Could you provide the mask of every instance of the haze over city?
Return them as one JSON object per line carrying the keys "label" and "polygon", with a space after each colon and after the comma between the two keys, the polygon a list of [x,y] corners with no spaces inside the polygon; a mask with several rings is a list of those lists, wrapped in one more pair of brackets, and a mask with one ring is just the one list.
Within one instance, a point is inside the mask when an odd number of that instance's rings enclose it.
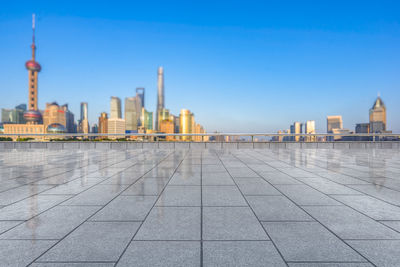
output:
{"label": "haze over city", "polygon": [[288,3],[255,1],[247,4],[229,1],[191,3],[182,1],[168,2],[157,1],[132,3],[99,1],[37,2],[21,1],[2,5],[0,12],[0,48],[4,69],[0,75],[0,91],[4,97],[0,97],[0,108],[12,108],[27,101],[27,74],[23,63],[30,58],[31,27],[31,13],[37,13],[36,45],[38,62],[42,65],[39,81],[39,107],[44,107],[47,102],[67,103],[78,119],[80,102],[88,102],[90,123],[96,123],[101,112],[110,110],[110,96],[126,97],[134,95],[136,87],[144,87],[146,91],[146,108],[155,112],[157,97],[157,67],[164,66],[165,104],[173,114],[179,114],[181,108],[189,108],[207,131],[246,132],[273,132],[286,128],[295,121],[315,120],[317,133],[326,131],[326,116],[331,115],[342,115],[344,128],[354,129],[355,123],[368,121],[368,113],[379,92],[387,108],[387,128],[395,132],[400,132],[399,106],[397,102],[399,98],[400,20],[399,5],[396,1],[362,2],[335,1],[334,7],[329,2],[313,1],[292,1]]}

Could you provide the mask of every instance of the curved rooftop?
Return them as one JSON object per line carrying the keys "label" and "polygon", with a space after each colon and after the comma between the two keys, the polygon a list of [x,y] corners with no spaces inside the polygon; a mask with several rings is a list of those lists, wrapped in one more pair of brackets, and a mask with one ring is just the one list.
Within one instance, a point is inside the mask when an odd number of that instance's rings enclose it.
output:
{"label": "curved rooftop", "polygon": [[378,96],[375,102],[374,103],[373,107],[371,108],[374,109],[379,108],[381,107],[386,108],[384,103],[380,97]]}

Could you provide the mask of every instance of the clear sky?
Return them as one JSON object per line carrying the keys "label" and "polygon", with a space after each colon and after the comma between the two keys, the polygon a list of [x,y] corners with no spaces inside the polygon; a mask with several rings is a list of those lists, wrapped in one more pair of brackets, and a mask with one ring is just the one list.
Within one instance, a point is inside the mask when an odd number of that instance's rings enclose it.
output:
{"label": "clear sky", "polygon": [[36,13],[37,60],[43,66],[39,77],[39,106],[42,110],[47,102],[67,103],[78,119],[80,102],[88,101],[90,123],[97,122],[98,113],[110,110],[110,96],[114,95],[122,98],[135,95],[135,87],[146,87],[146,108],[153,112],[156,107],[157,66],[163,66],[165,70],[165,95],[166,107],[176,114],[184,107],[194,112],[196,120],[209,131],[244,132],[275,132],[280,129],[287,129],[293,121],[316,120],[317,132],[326,132],[326,115],[342,115],[345,127],[354,130],[355,122],[368,122],[368,111],[379,92],[387,108],[389,129],[400,133],[400,1],[343,1],[339,0],[325,1],[164,1],[2,1],[0,11],[0,54],[2,69],[0,73],[0,107],[8,108],[27,102],[28,76],[23,64],[30,58],[31,28],[31,14]]}

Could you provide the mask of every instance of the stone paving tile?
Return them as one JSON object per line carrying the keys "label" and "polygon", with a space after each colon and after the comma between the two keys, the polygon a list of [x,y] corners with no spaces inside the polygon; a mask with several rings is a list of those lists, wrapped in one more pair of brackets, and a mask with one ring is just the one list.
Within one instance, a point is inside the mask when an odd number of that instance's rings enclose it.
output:
{"label": "stone paving tile", "polygon": [[53,245],[57,242],[56,241],[44,240],[0,240],[0,260],[1,266],[26,266],[33,261]]}
{"label": "stone paving tile", "polygon": [[363,194],[355,190],[343,185],[330,181],[330,180],[319,177],[315,178],[297,178],[297,179],[319,191],[325,194],[340,195],[344,194],[353,195],[358,195]]}
{"label": "stone paving tile", "polygon": [[50,208],[55,206],[66,200],[72,196],[70,195],[35,195],[19,202],[10,205],[2,208],[0,214],[0,220],[27,220]]}
{"label": "stone paving tile", "polygon": [[154,204],[158,196],[134,196],[120,195],[113,200],[103,208],[90,219],[92,221],[144,221],[145,217],[149,212]]}
{"label": "stone paving tile", "polygon": [[201,193],[200,186],[178,186],[168,185],[165,189],[158,200],[155,206],[201,206]]}
{"label": "stone paving tile", "polygon": [[203,186],[202,192],[203,196],[203,206],[247,206],[246,202],[242,195],[236,186]]}
{"label": "stone paving tile", "polygon": [[96,212],[101,207],[91,206],[57,206],[33,218],[5,233],[0,235],[0,239],[34,239],[32,240],[41,239],[60,239],[82,223],[90,216]]}
{"label": "stone paving tile", "polygon": [[400,220],[400,207],[393,205],[372,197],[364,195],[356,196],[348,196],[343,195],[339,196],[332,196],[337,200],[372,218],[376,220]]}
{"label": "stone paving tile", "polygon": [[348,261],[354,261],[361,262],[366,260],[356,252],[317,222],[264,222],[263,224],[267,232],[282,254],[285,260],[290,261],[305,261],[309,262],[316,261],[324,262],[337,261],[345,262]]}
{"label": "stone paving tile", "polygon": [[400,239],[400,234],[364,215],[348,207],[344,206],[308,206],[303,208],[320,222],[333,232],[343,239]]}
{"label": "stone paving tile", "polygon": [[399,266],[400,258],[400,240],[369,240],[365,241],[359,240],[355,240],[353,241],[349,241],[349,244],[369,260],[377,266]]}
{"label": "stone paving tile", "polygon": [[132,241],[130,244],[117,265],[118,266],[130,266],[145,267],[150,266],[154,267],[159,266],[167,266],[173,267],[177,266],[188,267],[192,266],[195,267],[200,266],[200,241]]}
{"label": "stone paving tile", "polygon": [[127,188],[122,194],[123,195],[158,195],[161,193],[168,181],[167,179],[159,178],[142,178],[132,185]]}
{"label": "stone paving tile", "polygon": [[203,173],[202,176],[202,185],[235,185],[235,184],[228,172],[219,172],[217,173]]}
{"label": "stone paving tile", "polygon": [[249,168],[246,167],[242,168],[240,168],[232,167],[228,169],[228,171],[232,177],[240,178],[253,177],[259,177],[259,175],[255,172]]}
{"label": "stone paving tile", "polygon": [[140,228],[134,239],[137,240],[200,240],[200,207],[154,207]]}
{"label": "stone paving tile", "polygon": [[317,263],[308,262],[306,263],[288,263],[289,267],[373,267],[374,265],[367,263],[361,262],[363,263],[342,263],[344,262],[338,263],[325,263],[321,262]]}
{"label": "stone paving tile", "polygon": [[0,151],[0,256],[0,265],[24,266],[38,258],[32,266],[110,266],[116,264],[133,266],[247,266],[275,266],[281,264],[292,266],[331,266],[364,267],[373,265],[367,259],[378,266],[397,266],[400,229],[400,152],[393,149],[297,149],[170,150],[154,149],[132,150],[72,150],[26,150]]}
{"label": "stone paving tile", "polygon": [[299,205],[342,205],[333,199],[322,193],[306,185],[277,185],[276,187],[284,194],[293,201]]}
{"label": "stone paving tile", "polygon": [[112,267],[116,264],[112,263],[102,263],[98,262],[94,263],[87,262],[83,263],[76,263],[70,262],[66,263],[50,262],[36,262],[28,266],[35,267],[54,267],[52,266],[59,267],[87,267],[85,266],[94,267]]}
{"label": "stone paving tile", "polygon": [[379,185],[348,185],[352,188],[360,191],[366,194],[388,202],[395,205],[400,205],[400,195],[399,191],[397,191],[378,186]]}
{"label": "stone paving tile", "polygon": [[204,255],[203,266],[275,266],[287,266],[273,245],[271,241],[205,241],[203,245]]}
{"label": "stone paving tile", "polygon": [[187,172],[184,172],[180,173],[175,173],[172,177],[169,184],[172,185],[200,185],[201,183],[201,176],[200,172],[196,172],[194,173],[190,172],[186,173]]}
{"label": "stone paving tile", "polygon": [[398,221],[382,221],[380,222],[386,225],[399,232],[400,234],[400,220]]}
{"label": "stone paving tile", "polygon": [[281,195],[281,193],[263,179],[261,178],[234,178],[235,181],[241,191],[244,195]]}
{"label": "stone paving tile", "polygon": [[274,185],[282,185],[289,184],[287,185],[296,184],[300,184],[302,183],[288,175],[281,172],[275,171],[277,172],[261,172],[259,173],[265,180]]}
{"label": "stone paving tile", "polygon": [[20,187],[16,188],[3,192],[0,193],[0,205],[8,205],[16,202],[31,196],[41,193],[41,192],[51,188],[55,186],[49,185],[25,185]]}
{"label": "stone paving tile", "polygon": [[203,207],[203,240],[268,240],[268,237],[262,228],[259,222],[252,212],[250,208],[246,207]]}
{"label": "stone paving tile", "polygon": [[10,229],[23,222],[24,221],[0,221],[0,234],[1,234]]}
{"label": "stone paving tile", "polygon": [[86,222],[80,226],[68,236],[53,247],[42,256],[40,257],[38,261],[43,262],[49,262],[53,261],[66,262],[70,261],[74,262],[87,261],[91,262],[96,261],[117,261],[119,257],[137,230],[140,224],[139,222]]}
{"label": "stone paving tile", "polygon": [[212,172],[210,173],[221,172],[226,172],[226,171],[225,167],[221,164],[214,164],[212,165],[202,165],[202,172],[205,173]]}
{"label": "stone paving tile", "polygon": [[274,171],[276,170],[272,167],[268,165],[264,164],[248,164],[247,166],[253,170],[257,172],[263,172]]}
{"label": "stone paving tile", "polygon": [[88,189],[96,184],[100,183],[103,179],[93,178],[78,178],[78,179],[71,181],[61,185],[59,185],[43,192],[42,195],[53,195],[66,194],[64,195],[73,194],[78,194]]}
{"label": "stone paving tile", "polygon": [[313,173],[297,168],[284,168],[286,169],[281,169],[281,171],[292,177],[297,177],[295,178],[304,177],[316,177],[317,175]]}
{"label": "stone paving tile", "polygon": [[256,215],[260,221],[314,221],[314,219],[284,196],[247,196],[246,198]]}
{"label": "stone paving tile", "polygon": [[126,185],[130,185],[135,182],[142,177],[142,174],[140,173],[136,173],[138,174],[122,172],[121,173],[117,173],[117,174],[103,181],[101,184],[111,184]]}
{"label": "stone paving tile", "polygon": [[85,191],[80,194],[73,197],[67,201],[62,204],[64,205],[104,205],[110,201],[124,190],[128,185],[96,185]]}
{"label": "stone paving tile", "polygon": [[338,173],[334,172],[321,172],[323,173],[319,173],[319,175],[332,181],[342,184],[346,185],[357,184],[369,184],[369,183],[360,179],[354,178],[353,177]]}

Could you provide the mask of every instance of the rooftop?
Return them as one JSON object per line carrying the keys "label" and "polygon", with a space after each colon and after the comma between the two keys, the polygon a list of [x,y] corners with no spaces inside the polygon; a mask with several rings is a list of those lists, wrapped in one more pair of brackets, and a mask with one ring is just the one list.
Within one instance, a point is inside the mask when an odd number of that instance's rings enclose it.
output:
{"label": "rooftop", "polygon": [[392,266],[397,266],[400,260],[400,149],[283,149],[185,150],[142,149],[134,150],[56,150],[44,149],[19,151],[2,149],[0,155],[0,264],[15,266],[71,266],[139,266],[329,266]]}

